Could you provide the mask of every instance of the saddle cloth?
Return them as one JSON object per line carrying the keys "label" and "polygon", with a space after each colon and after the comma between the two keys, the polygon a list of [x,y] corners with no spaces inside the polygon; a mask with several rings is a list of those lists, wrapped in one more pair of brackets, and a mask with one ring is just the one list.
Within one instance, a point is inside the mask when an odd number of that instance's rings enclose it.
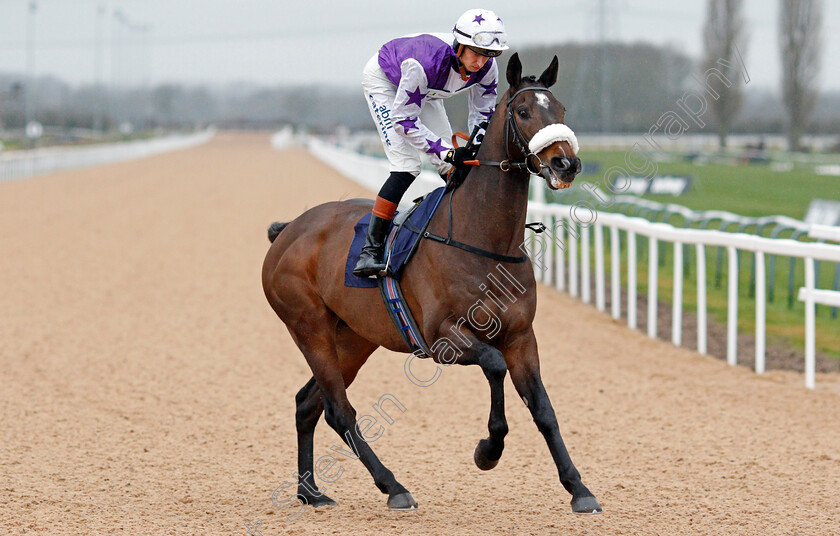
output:
{"label": "saddle cloth", "polygon": [[[388,235],[384,254],[388,262],[390,273],[393,278],[399,280],[401,273],[413,254],[431,218],[434,214],[445,192],[445,187],[440,187],[423,197],[420,201],[415,203],[405,214],[396,214]],[[352,272],[364,244],[371,214],[367,213],[354,225],[354,237],[349,250],[345,267],[345,286],[353,287],[372,288],[378,286],[377,279],[373,277],[364,278],[355,276]]]}

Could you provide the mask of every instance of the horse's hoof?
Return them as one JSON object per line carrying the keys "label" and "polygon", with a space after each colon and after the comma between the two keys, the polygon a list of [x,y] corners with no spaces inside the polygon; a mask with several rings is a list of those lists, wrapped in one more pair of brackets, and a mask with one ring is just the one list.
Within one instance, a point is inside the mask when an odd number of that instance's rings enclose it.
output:
{"label": "horse's hoof", "polygon": [[388,498],[387,504],[390,510],[405,511],[416,510],[418,507],[418,503],[408,491],[397,495],[391,496]]}
{"label": "horse's hoof", "polygon": [[594,496],[576,497],[572,499],[571,504],[573,513],[582,515],[587,514],[599,514],[603,512],[602,508]]}
{"label": "horse's hoof", "polygon": [[492,460],[486,457],[482,452],[481,445],[485,440],[481,440],[476,446],[474,450],[474,461],[478,468],[485,471],[490,470],[494,468],[498,465],[500,459]]}
{"label": "horse's hoof", "polygon": [[336,506],[336,502],[327,496],[323,494],[319,495],[321,496],[301,495],[299,493],[298,498],[307,504],[316,508],[324,506]]}

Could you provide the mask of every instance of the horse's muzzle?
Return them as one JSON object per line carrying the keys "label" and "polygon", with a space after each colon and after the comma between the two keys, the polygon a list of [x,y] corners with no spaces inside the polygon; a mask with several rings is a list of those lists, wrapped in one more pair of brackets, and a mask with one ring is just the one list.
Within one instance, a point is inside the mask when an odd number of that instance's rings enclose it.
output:
{"label": "horse's muzzle", "polygon": [[545,179],[549,187],[554,190],[569,188],[582,167],[580,159],[575,156],[570,158],[565,156],[555,156],[550,159],[548,164],[543,164],[539,174]]}

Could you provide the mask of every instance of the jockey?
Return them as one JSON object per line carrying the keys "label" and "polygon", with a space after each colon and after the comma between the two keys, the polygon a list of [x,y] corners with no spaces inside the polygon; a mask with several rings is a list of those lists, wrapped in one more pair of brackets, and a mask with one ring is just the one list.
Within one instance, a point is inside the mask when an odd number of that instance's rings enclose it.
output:
{"label": "jockey", "polygon": [[507,38],[502,21],[491,10],[471,9],[458,19],[451,34],[416,34],[388,41],[368,62],[364,69],[362,83],[365,96],[389,161],[390,175],[380,190],[374,204],[366,241],[353,272],[356,276],[369,277],[385,269],[381,258],[385,237],[399,202],[405,192],[421,170],[421,154],[429,154],[432,164],[442,177],[446,177],[453,165],[461,168],[467,156],[463,148],[453,150],[451,143],[452,131],[442,100],[467,90],[469,103],[468,132],[480,123],[489,120],[495,108],[498,68],[494,59],[507,49]]}

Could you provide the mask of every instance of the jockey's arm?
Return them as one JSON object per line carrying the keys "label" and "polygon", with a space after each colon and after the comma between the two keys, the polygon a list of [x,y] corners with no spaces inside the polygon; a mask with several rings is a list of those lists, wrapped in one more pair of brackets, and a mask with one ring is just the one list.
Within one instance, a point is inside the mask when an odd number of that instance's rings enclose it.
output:
{"label": "jockey's arm", "polygon": [[451,143],[447,140],[441,139],[425,126],[420,119],[420,113],[428,92],[428,83],[424,69],[418,61],[413,59],[406,59],[401,65],[401,77],[392,111],[392,118],[395,130],[398,134],[407,140],[410,145],[423,152],[429,154],[433,164],[437,167],[451,147]]}
{"label": "jockey's arm", "polygon": [[481,80],[469,89],[468,100],[469,105],[468,120],[468,128],[467,133],[472,133],[476,125],[489,120],[495,110],[497,96],[498,68],[495,59],[492,64]]}

